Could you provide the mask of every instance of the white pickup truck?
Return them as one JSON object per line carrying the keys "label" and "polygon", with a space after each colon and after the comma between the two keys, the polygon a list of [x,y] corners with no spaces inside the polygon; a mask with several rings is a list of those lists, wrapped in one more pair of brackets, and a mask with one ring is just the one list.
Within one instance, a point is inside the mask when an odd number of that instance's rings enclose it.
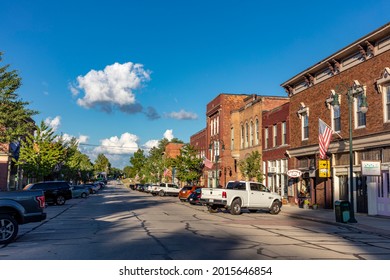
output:
{"label": "white pickup truck", "polygon": [[151,194],[155,196],[157,195],[162,196],[178,196],[180,189],[176,184],[166,183],[162,183],[159,185],[155,186],[154,185],[150,191]]}
{"label": "white pickup truck", "polygon": [[201,193],[201,204],[207,205],[209,212],[217,212],[219,209],[224,208],[230,210],[230,214],[237,215],[241,214],[241,210],[245,208],[252,212],[263,209],[269,210],[270,214],[277,214],[281,211],[282,203],[282,199],[280,195],[272,192],[262,184],[257,182],[243,181],[230,181],[225,188],[202,188]]}

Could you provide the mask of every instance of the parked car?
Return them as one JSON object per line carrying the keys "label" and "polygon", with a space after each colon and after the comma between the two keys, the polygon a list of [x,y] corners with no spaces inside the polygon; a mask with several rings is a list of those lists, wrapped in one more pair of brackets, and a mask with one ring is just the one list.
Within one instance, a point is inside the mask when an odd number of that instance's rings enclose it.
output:
{"label": "parked car", "polygon": [[180,189],[176,184],[166,183],[161,183],[160,185],[153,188],[151,192],[153,194],[151,195],[168,196],[178,196]]}
{"label": "parked car", "polygon": [[87,198],[89,196],[90,192],[88,187],[86,186],[80,185],[76,185],[78,186],[73,186],[72,193],[72,197],[75,198],[79,198],[79,197],[83,198]]}
{"label": "parked car", "polygon": [[83,184],[79,186],[84,186],[88,188],[90,193],[90,194],[94,194],[98,192],[99,190],[99,186],[95,184],[91,183],[85,183],[87,184]]}
{"label": "parked car", "polygon": [[35,222],[40,222],[46,219],[46,213],[44,212],[45,206],[45,197],[42,190],[36,190],[34,191],[14,191],[0,192],[0,244],[7,244],[15,240],[17,236],[19,228],[19,225]]}
{"label": "parked car", "polygon": [[202,187],[199,186],[184,186],[180,191],[178,195],[180,201],[185,202],[183,201],[188,201],[188,197],[197,189]]}
{"label": "parked car", "polygon": [[197,188],[195,191],[190,194],[188,198],[188,202],[193,205],[200,204],[201,204],[200,200],[201,196],[201,188]]}
{"label": "parked car", "polygon": [[72,186],[68,182],[62,181],[44,181],[46,182],[41,182],[29,184],[24,187],[23,190],[41,190],[44,192],[46,203],[51,204],[61,205],[65,204],[66,200],[72,199]]}
{"label": "parked car", "polygon": [[266,209],[272,214],[277,214],[281,211],[282,203],[282,198],[279,194],[271,192],[267,187],[260,183],[248,181],[229,181],[225,189],[209,188],[202,188],[201,202],[207,205],[209,212],[216,212],[220,209],[224,208],[230,211],[230,214],[237,215],[241,214],[241,209],[247,208],[251,213],[259,210]]}

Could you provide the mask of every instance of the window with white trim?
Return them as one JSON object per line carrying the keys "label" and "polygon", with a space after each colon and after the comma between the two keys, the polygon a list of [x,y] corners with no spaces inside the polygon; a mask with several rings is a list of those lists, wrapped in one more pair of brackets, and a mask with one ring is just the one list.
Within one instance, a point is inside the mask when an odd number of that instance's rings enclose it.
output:
{"label": "window with white trim", "polygon": [[242,150],[244,147],[244,125],[241,125],[241,141],[240,146]]}
{"label": "window with white trim", "polygon": [[357,127],[365,127],[366,125],[366,114],[361,111],[361,106],[363,98],[363,94],[364,94],[363,92],[354,96],[354,98],[356,102],[353,102],[356,104],[355,108],[356,126]]}
{"label": "window with white trim", "polygon": [[284,145],[287,144],[287,129],[286,122],[282,122],[282,135],[281,139],[282,143],[280,144]]}
{"label": "window with white trim", "polygon": [[259,143],[259,121],[260,120],[256,119],[256,129],[255,127],[256,131],[256,139],[255,144],[258,145]]}
{"label": "window with white trim", "polygon": [[385,113],[385,122],[390,122],[390,84],[388,84],[383,87],[384,91],[385,102],[384,103],[385,109],[384,107]]}
{"label": "window with white trim", "polygon": [[250,124],[250,146],[253,146],[254,142],[253,133],[253,121],[251,121]]}
{"label": "window with white trim", "polygon": [[269,133],[268,128],[265,128],[264,133],[265,134],[264,137],[264,149],[267,149],[268,147]]}
{"label": "window with white trim", "polygon": [[302,114],[302,140],[307,140],[309,137],[309,121],[307,113],[303,113],[305,114]]}
{"label": "window with white trim", "polygon": [[276,123],[273,127],[273,147],[276,147],[277,145],[277,127]]}
{"label": "window with white trim", "polygon": [[307,108],[303,102],[302,104],[301,102],[300,107],[297,113],[298,117],[301,119],[301,139],[304,140],[308,140],[309,138],[309,108]]}

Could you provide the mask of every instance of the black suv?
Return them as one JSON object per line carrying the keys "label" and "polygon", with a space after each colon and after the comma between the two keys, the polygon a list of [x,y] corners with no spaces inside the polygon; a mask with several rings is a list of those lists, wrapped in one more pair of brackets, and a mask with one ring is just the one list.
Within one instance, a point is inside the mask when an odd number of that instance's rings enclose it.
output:
{"label": "black suv", "polygon": [[67,182],[63,181],[45,181],[47,182],[43,182],[33,183],[28,185],[23,188],[23,190],[43,190],[45,197],[46,202],[49,204],[54,204],[61,205],[65,204],[65,201],[72,198],[72,189],[71,185]]}

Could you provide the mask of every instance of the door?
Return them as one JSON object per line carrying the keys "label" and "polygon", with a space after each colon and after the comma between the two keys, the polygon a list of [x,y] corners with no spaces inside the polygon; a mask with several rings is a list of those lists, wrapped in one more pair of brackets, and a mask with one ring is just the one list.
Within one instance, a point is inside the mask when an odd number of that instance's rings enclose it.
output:
{"label": "door", "polygon": [[367,188],[367,177],[365,176],[357,175],[356,180],[356,184],[357,204],[357,210],[355,210],[359,213],[368,213],[368,207]]}
{"label": "door", "polygon": [[387,170],[386,172],[382,172],[381,180],[378,185],[378,192],[377,207],[378,213],[379,215],[390,216],[390,178],[389,173]]}
{"label": "door", "polygon": [[269,192],[265,186],[259,183],[250,183],[250,188],[248,202],[248,206],[251,207],[260,207],[260,208],[269,206]]}
{"label": "door", "polygon": [[344,200],[349,201],[348,180],[348,176],[346,175],[342,175],[340,176],[339,177],[339,198],[340,200]]}

